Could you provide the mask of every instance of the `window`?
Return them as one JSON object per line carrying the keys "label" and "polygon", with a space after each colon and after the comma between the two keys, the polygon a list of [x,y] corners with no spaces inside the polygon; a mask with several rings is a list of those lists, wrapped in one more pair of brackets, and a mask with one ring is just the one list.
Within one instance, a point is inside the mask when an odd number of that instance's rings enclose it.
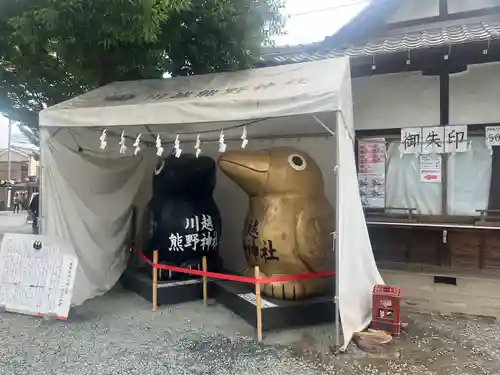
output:
{"label": "window", "polygon": [[406,155],[402,156],[399,150],[400,141],[395,141],[388,144],[386,164],[386,207],[388,213],[404,213],[404,211],[390,209],[399,208],[416,209],[415,214],[428,215],[437,215],[442,213],[442,182],[425,183],[420,181],[420,166],[419,157],[414,155]]}
{"label": "window", "polygon": [[20,169],[21,171],[21,180],[23,181],[28,178],[29,172],[29,166],[26,164],[22,164]]}
{"label": "window", "polygon": [[[441,180],[434,182],[425,182],[421,181],[420,157],[412,154],[401,155],[399,148],[401,141],[394,139],[387,141],[385,183],[385,214],[409,214],[403,209],[415,209],[414,214],[425,215],[476,216],[481,214],[477,211],[488,209],[489,198],[492,170],[492,156],[490,151],[486,146],[484,136],[476,137],[469,135],[470,150],[466,152],[441,155]],[[447,200],[443,206],[443,199]]]}
{"label": "window", "polygon": [[475,138],[470,140],[471,149],[467,152],[454,154],[448,156],[447,165],[447,213],[451,215],[475,216],[481,214],[476,211],[488,209],[488,203],[492,170],[492,156],[489,149],[486,146],[484,138]]}

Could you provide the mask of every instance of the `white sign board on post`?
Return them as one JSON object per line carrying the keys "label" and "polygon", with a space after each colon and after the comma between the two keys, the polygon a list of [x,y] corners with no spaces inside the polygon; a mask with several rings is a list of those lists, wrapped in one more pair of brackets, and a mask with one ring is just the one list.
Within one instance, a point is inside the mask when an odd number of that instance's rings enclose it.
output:
{"label": "white sign board on post", "polygon": [[0,249],[0,305],[7,311],[60,319],[67,319],[69,312],[78,262],[76,257],[68,249],[68,245],[62,243],[56,239],[41,235],[15,234],[6,233],[3,238]]}

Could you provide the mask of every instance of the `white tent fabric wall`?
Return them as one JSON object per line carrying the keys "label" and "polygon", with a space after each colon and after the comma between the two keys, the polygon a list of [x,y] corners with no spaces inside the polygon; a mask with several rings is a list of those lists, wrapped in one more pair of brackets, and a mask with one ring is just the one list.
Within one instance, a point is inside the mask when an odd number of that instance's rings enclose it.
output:
{"label": "white tent fabric wall", "polygon": [[115,285],[126,266],[128,254],[123,248],[128,235],[132,216],[131,205],[143,206],[148,202],[139,193],[142,186],[149,186],[148,181],[154,170],[155,156],[153,150],[143,153],[138,157],[120,158],[117,150],[102,152],[101,155],[78,151],[78,144],[83,148],[96,141],[91,132],[85,137],[79,134],[77,146],[72,136],[66,129],[50,130],[46,128],[41,131],[41,141],[43,152],[43,175],[41,191],[43,221],[42,228],[44,234],[50,234],[70,241],[73,245],[79,260],[79,264],[72,303],[78,305],[89,299],[107,292]]}
{"label": "white tent fabric wall", "polygon": [[[193,141],[199,132],[203,140],[216,141],[221,128],[225,128],[226,140],[241,138],[241,124],[248,124],[248,140],[325,136],[337,130],[339,165],[339,202],[334,202],[338,209],[340,221],[337,225],[338,248],[339,295],[345,346],[351,341],[352,333],[364,327],[369,320],[372,285],[382,281],[375,265],[359,196],[354,155],[351,88],[349,59],[341,58],[240,72],[153,81],[125,82],[112,84],[42,111],[40,116],[42,159],[41,213],[43,234],[55,235],[72,242],[80,260],[73,303],[78,304],[107,291],[115,284],[125,267],[127,255],[125,244],[130,222],[132,205],[144,207],[150,195],[149,187],[153,168],[156,163],[154,143],[157,133],[166,142],[171,142],[178,133],[184,142]],[[153,148],[145,149],[137,156],[132,156],[132,141],[139,133],[143,133],[143,140],[153,144]],[[120,158],[118,140],[122,129],[130,138],[128,156]],[[102,128],[108,128],[108,148],[104,151],[99,149],[99,136]],[[341,121],[338,125],[336,113],[341,113]],[[330,160],[330,172],[337,161]]]}
{"label": "white tent fabric wall", "polygon": [[340,218],[337,229],[338,237],[338,256],[339,306],[344,342],[342,349],[344,351],[355,333],[363,330],[371,323],[372,292],[373,286],[384,283],[375,262],[359,193],[355,156],[353,135],[348,130],[341,118],[337,127],[338,144],[338,166],[339,200],[337,207]]}

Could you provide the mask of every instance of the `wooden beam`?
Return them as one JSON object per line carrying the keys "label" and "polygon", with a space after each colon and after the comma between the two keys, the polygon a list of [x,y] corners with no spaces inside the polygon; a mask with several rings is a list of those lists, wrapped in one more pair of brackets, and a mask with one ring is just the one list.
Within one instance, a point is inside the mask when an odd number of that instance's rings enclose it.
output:
{"label": "wooden beam", "polygon": [[408,57],[408,51],[401,52],[390,54],[383,54],[375,56],[376,70],[372,69],[373,61],[373,57],[361,57],[353,58],[351,65],[351,73],[353,77],[357,77],[368,76],[378,74],[388,74],[415,71],[422,71],[427,75],[440,75],[444,73],[454,74],[466,70],[468,65],[473,65],[500,61],[500,41],[494,40],[490,42],[487,55],[482,52],[488,47],[488,41],[481,41],[452,46],[450,55],[448,60],[444,60],[444,56],[448,51],[448,46],[437,47],[411,51],[410,56],[410,64],[406,64]]}
{"label": "wooden beam", "polygon": [[469,11],[453,13],[449,13],[447,3],[446,8],[442,7],[441,0],[440,0],[439,9],[439,15],[435,16],[390,23],[386,24],[385,29],[380,31],[382,36],[390,30],[392,34],[396,30],[415,26],[422,25],[422,29],[431,28],[433,23],[455,20],[466,20],[475,17],[489,16],[490,15],[500,13],[500,6],[496,6],[487,8]]}
{"label": "wooden beam", "polygon": [[448,15],[448,0],[439,0],[439,16],[443,17],[447,17]]}
{"label": "wooden beam", "polygon": [[[448,73],[444,73],[440,75],[440,125],[445,126],[449,124],[450,112],[450,92],[449,88],[450,82],[450,77]],[[442,153],[442,161],[441,165],[442,171],[442,180],[441,185],[442,189],[442,206],[441,215],[447,215],[447,204],[448,196],[447,192],[448,168],[448,155]],[[448,253],[449,245],[448,247],[445,243],[446,253]]]}
{"label": "wooden beam", "polygon": [[445,73],[440,75],[440,125],[448,125],[450,116],[450,102],[449,97],[450,99],[449,91],[450,79],[449,74]]}
{"label": "wooden beam", "polygon": [[[356,138],[382,137],[398,139],[401,133],[401,128],[389,128],[387,129],[376,129],[356,130],[355,133]],[[485,127],[490,126],[500,126],[500,123],[483,123],[479,124],[472,124],[468,125],[468,132],[469,134],[473,132],[484,135],[484,131]],[[437,127],[440,124],[436,124]],[[500,163],[499,168],[500,170]]]}

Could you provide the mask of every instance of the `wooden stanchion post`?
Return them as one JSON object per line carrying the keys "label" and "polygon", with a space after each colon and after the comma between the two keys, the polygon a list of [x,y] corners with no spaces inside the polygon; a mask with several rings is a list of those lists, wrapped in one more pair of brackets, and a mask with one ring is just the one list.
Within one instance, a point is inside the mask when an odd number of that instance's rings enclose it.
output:
{"label": "wooden stanchion post", "polygon": [[152,289],[153,311],[157,311],[157,303],[158,283],[158,270],[155,265],[157,265],[159,260],[158,256],[158,252],[156,249],[153,254],[153,268],[152,272],[153,272],[152,276],[153,278]]}
{"label": "wooden stanchion post", "polygon": [[[257,340],[258,342],[262,341],[262,316],[261,295],[261,285],[258,283],[255,284],[256,307],[256,313],[257,335]],[[260,273],[259,268],[257,265],[255,268],[255,278],[258,279],[260,278]]]}
{"label": "wooden stanchion post", "polygon": [[[203,294],[204,306],[207,307],[208,307],[208,295],[207,280],[207,276],[203,276],[202,279],[203,290]],[[203,256],[202,259],[202,270],[203,272],[207,272],[207,261],[206,256]]]}

